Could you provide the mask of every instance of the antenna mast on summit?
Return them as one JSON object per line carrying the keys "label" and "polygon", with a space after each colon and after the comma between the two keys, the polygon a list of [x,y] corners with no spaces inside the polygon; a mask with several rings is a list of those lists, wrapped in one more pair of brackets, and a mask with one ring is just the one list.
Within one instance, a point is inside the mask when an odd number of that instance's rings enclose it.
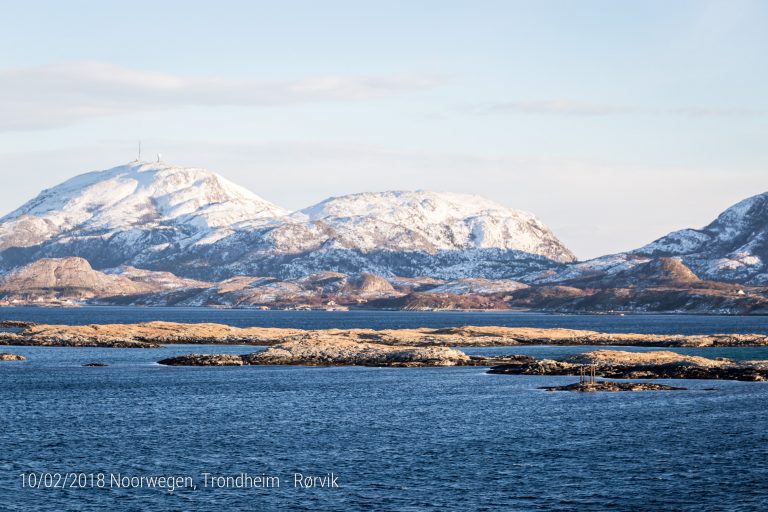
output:
{"label": "antenna mast on summit", "polygon": [[141,159],[141,140],[139,140],[138,145],[138,154],[137,161],[140,161]]}

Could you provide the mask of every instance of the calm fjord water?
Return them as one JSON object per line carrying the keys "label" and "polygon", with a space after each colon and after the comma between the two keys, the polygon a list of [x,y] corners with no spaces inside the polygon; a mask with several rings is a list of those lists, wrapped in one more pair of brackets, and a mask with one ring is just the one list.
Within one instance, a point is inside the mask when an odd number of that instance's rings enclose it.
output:
{"label": "calm fjord water", "polygon": [[575,315],[515,312],[475,312],[361,311],[331,312],[327,311],[265,311],[249,309],[182,308],[103,307],[59,308],[18,307],[14,308],[0,308],[0,319],[34,321],[44,323],[79,325],[93,323],[131,323],[158,320],[178,322],[215,322],[240,327],[252,326],[314,329],[331,328],[370,328],[374,329],[459,326],[472,325],[526,326],[548,328],[556,327],[619,332],[700,334],[715,333],[768,333],[768,316],[737,316],[654,314],[630,315]]}
{"label": "calm fjord water", "polygon": [[[768,401],[768,383],[685,381],[691,391],[605,394],[548,393],[536,388],[574,378],[488,375],[483,368],[436,368],[414,369],[272,367],[212,368],[162,367],[154,362],[169,355],[196,352],[248,353],[256,348],[239,346],[171,346],[160,350],[124,349],[10,347],[1,349],[26,355],[29,361],[0,364],[0,510],[19,510],[439,510],[764,510],[768,508],[768,423],[763,412]],[[646,332],[768,332],[768,318],[649,316],[606,317],[492,314],[276,312],[94,308],[75,310],[19,310],[0,310],[1,317],[53,322],[80,323],[158,319],[311,327],[401,327],[476,324],[559,326]],[[98,488],[23,489],[19,474],[33,471],[149,475],[192,475],[199,489]],[[203,489],[203,473],[237,476],[242,472],[279,476],[280,489]],[[294,489],[294,473],[338,476],[339,488]],[[495,350],[561,356],[574,347],[515,347]],[[80,367],[89,361],[111,364],[100,368]]]}

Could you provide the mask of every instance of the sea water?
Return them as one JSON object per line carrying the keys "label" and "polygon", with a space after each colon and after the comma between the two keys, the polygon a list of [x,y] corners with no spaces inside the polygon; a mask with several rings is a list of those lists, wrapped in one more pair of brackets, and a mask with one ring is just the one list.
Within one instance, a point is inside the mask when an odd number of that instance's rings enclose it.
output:
{"label": "sea water", "polygon": [[[24,354],[28,361],[0,363],[0,510],[10,510],[580,510],[768,510],[768,383],[657,380],[691,389],[687,391],[582,394],[545,392],[539,387],[572,382],[572,377],[488,375],[484,368],[236,367],[167,367],[155,364],[160,358],[192,352],[247,353],[261,348],[248,346],[173,346],[157,349],[4,347],[0,350]],[[485,324],[575,327],[619,331],[625,323],[638,332],[767,332],[762,318],[645,315],[635,317],[412,313],[335,313],[227,311],[90,308],[75,310],[20,308],[1,311],[2,317],[62,323],[159,319],[308,327],[391,327]],[[471,353],[527,353],[541,357],[561,357],[593,347],[498,347],[466,349]],[[747,359],[766,357],[764,349],[737,348],[714,354]],[[279,479],[279,486],[251,485],[255,478]],[[105,367],[81,367],[92,361],[110,365]],[[707,356],[709,349],[689,349]]]}

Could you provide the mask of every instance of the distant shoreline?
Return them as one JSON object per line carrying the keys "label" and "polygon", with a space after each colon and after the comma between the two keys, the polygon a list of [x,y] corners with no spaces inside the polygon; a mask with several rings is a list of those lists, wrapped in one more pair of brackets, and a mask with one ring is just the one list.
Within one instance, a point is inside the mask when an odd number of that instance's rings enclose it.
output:
{"label": "distant shoreline", "polygon": [[151,310],[186,311],[184,310],[247,311],[260,313],[307,312],[361,313],[413,313],[422,314],[437,313],[441,314],[452,313],[527,314],[537,314],[551,316],[603,316],[607,317],[636,316],[671,316],[680,315],[690,317],[768,317],[768,313],[753,313],[747,314],[715,312],[689,311],[617,311],[613,312],[597,311],[565,311],[543,310],[516,308],[506,309],[407,309],[385,308],[359,308],[351,307],[345,310],[337,309],[328,310],[323,308],[301,309],[272,308],[264,309],[257,307],[234,307],[205,305],[201,306],[134,305],[93,304],[63,305],[21,304],[17,305],[0,305],[0,316],[3,310],[18,310],[29,308],[44,310],[109,309]]}
{"label": "distant shoreline", "polygon": [[116,347],[125,348],[154,348],[167,344],[238,344],[268,346],[299,340],[312,343],[332,343],[373,344],[402,347],[426,347],[544,345],[598,345],[664,347],[755,347],[768,346],[768,334],[747,334],[725,333],[703,334],[666,334],[612,333],[583,329],[529,327],[471,326],[372,329],[368,328],[339,328],[309,329],[286,327],[238,327],[217,323],[174,322],[162,321],[81,325],[49,324],[15,320],[7,320],[0,323],[0,345]]}

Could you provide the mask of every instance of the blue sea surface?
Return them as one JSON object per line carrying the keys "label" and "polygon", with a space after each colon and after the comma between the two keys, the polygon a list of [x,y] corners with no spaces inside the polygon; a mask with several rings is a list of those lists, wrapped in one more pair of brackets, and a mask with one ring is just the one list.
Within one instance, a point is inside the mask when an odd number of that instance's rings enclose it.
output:
{"label": "blue sea surface", "polygon": [[483,326],[496,325],[500,326],[587,329],[609,332],[700,334],[723,333],[757,333],[768,334],[768,316],[686,315],[674,314],[577,315],[520,312],[446,311],[425,312],[415,311],[297,311],[242,309],[191,308],[92,307],[74,308],[0,307],[0,320],[21,320],[45,323],[79,325],[95,323],[132,323],[158,320],[177,322],[214,322],[240,327],[255,326],[312,329],[335,328],[361,328],[384,329],[428,327],[435,328],[469,325]]}
{"label": "blue sea surface", "polygon": [[[196,352],[244,354],[261,348],[251,346],[174,345],[158,349],[31,347],[0,347],[29,357],[25,362],[0,362],[0,510],[160,510],[570,510],[591,511],[614,510],[768,510],[768,383],[754,382],[656,380],[686,388],[690,391],[579,394],[546,392],[538,387],[573,382],[573,377],[488,375],[485,368],[237,367],[166,367],[155,363],[166,356]],[[357,327],[478,324],[486,314],[381,314],[367,324],[355,313],[271,312],[199,310],[187,320],[267,323],[318,326],[347,314]],[[723,332],[742,319],[730,317],[564,317],[545,315],[501,316],[508,321],[543,327],[562,320],[600,331],[628,319],[642,333],[674,328],[675,322],[695,331]],[[159,475],[192,476],[197,489],[89,487],[22,488],[22,472],[146,476]],[[142,310],[129,314],[109,308],[84,308],[80,310],[37,310],[23,319],[50,322],[57,317],[68,324],[76,314],[94,321],[134,321],[155,318],[179,320],[188,311]],[[278,476],[280,488],[204,488],[203,473],[233,477],[242,474]],[[527,353],[541,357],[561,357],[593,347],[533,347],[471,348],[467,352]],[[294,488],[294,473],[323,476],[332,472],[338,478],[339,488]],[[724,353],[744,359],[765,358],[764,349],[736,348]],[[750,323],[745,330],[764,329],[765,321]],[[685,349],[719,358],[710,349]],[[107,367],[82,367],[91,362],[106,363]]]}

